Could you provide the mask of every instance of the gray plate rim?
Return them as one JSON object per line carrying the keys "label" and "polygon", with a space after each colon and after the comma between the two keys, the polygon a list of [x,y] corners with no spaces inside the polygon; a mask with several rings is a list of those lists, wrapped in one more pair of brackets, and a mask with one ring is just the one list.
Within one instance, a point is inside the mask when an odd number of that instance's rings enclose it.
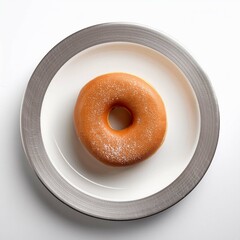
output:
{"label": "gray plate rim", "polygon": [[[160,212],[174,205],[190,193],[203,177],[212,161],[217,145],[219,136],[220,120],[218,103],[212,87],[206,75],[198,64],[187,51],[176,42],[163,34],[147,27],[136,24],[122,23],[105,23],[92,26],[79,31],[71,35],[63,40],[50,50],[38,65],[32,75],[28,83],[24,96],[21,109],[20,124],[20,128],[23,147],[26,155],[35,172],[40,180],[51,193],[64,203],[74,209],[90,216],[111,220],[131,220],[146,217]],[[111,42],[126,42],[138,44],[154,49],[164,55],[177,65],[186,76],[196,95],[199,106],[201,123],[199,140],[194,154],[189,164],[179,177],[168,186],[157,193],[145,198],[132,201],[122,202],[108,201],[92,197],[81,192],[63,179],[52,165],[45,150],[41,134],[40,119],[42,102],[46,91],[53,77],[66,61],[78,53],[90,47],[100,44]]]}

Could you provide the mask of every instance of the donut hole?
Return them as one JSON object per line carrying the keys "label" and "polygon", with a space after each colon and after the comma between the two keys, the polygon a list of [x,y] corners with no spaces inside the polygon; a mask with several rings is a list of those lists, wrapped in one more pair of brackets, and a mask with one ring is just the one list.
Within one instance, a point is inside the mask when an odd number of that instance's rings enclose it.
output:
{"label": "donut hole", "polygon": [[111,128],[115,130],[122,130],[128,127],[132,124],[133,120],[132,114],[131,113],[126,107],[122,106],[114,106],[110,111],[108,117],[108,122]]}

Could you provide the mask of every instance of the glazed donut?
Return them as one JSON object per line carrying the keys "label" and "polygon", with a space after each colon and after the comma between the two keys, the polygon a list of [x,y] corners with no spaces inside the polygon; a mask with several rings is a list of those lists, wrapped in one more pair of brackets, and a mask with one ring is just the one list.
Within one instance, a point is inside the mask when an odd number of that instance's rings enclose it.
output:
{"label": "glazed donut", "polygon": [[[82,89],[79,94],[74,111],[74,123],[77,135],[81,142],[92,155],[97,159],[106,164],[114,166],[122,166],[129,165],[144,160],[154,153],[161,145],[165,137],[167,121],[165,108],[162,100],[158,93],[147,83],[143,80],[136,76],[125,73],[111,73],[99,76],[87,83]],[[117,105],[125,108],[132,114],[132,121],[129,127],[120,130],[115,130],[111,128],[108,120],[109,114]]]}

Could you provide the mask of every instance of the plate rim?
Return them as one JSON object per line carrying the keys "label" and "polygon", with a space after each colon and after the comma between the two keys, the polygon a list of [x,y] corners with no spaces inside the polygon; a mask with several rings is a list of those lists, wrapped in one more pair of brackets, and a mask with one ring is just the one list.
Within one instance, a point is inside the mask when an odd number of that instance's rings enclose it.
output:
{"label": "plate rim", "polygon": [[[20,119],[20,129],[23,147],[30,164],[33,168],[36,174],[45,187],[56,197],[61,201],[72,208],[83,213],[94,217],[112,220],[131,220],[146,217],[162,211],[174,205],[181,200],[193,190],[205,174],[211,163],[216,150],[219,136],[220,124],[219,108],[215,94],[208,78],[201,68],[191,55],[176,42],[160,32],[138,24],[122,23],[115,22],[99,24],[85,28],[69,36],[52,48],[38,64],[29,81],[25,92],[21,108]],[[49,160],[43,144],[41,133],[40,119],[42,102],[46,91],[53,77],[66,61],[78,53],[90,47],[103,43],[109,43],[112,42],[125,42],[139,44],[143,46],[148,47],[162,54],[179,67],[192,87],[198,101],[200,114],[200,134],[196,149],[194,154],[188,165],[178,178],[165,188],[157,193],[142,199],[121,202],[104,200],[92,197],[77,190],[60,176]]]}

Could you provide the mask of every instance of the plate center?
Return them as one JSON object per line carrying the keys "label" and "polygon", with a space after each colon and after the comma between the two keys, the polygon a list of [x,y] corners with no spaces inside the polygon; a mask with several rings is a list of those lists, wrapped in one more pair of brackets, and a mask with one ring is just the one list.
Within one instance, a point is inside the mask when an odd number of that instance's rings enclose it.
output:
{"label": "plate center", "polygon": [[[44,146],[51,162],[60,175],[69,183],[80,191],[97,198],[113,201],[128,201],[141,199],[161,191],[176,179],[184,170],[192,158],[198,142],[200,129],[200,116],[198,104],[195,94],[188,81],[176,65],[161,54],[149,48],[137,44],[117,42],[115,43],[101,44],[80,52],[63,65],[52,80],[47,90],[43,101],[41,113],[41,129]],[[148,159],[132,166],[119,168],[104,165],[89,154],[76,137],[73,121],[73,110],[80,90],[87,82],[100,75],[111,72],[126,72],[147,80],[160,94],[165,104],[168,123],[166,138],[163,144],[155,154]],[[121,120],[118,110],[109,120],[112,127],[117,129],[125,128],[131,121],[131,116],[126,116]]]}
{"label": "plate center", "polygon": [[108,120],[110,127],[115,130],[122,130],[128,127],[132,124],[133,118],[131,113],[126,107],[120,106],[114,106],[109,113]]}

